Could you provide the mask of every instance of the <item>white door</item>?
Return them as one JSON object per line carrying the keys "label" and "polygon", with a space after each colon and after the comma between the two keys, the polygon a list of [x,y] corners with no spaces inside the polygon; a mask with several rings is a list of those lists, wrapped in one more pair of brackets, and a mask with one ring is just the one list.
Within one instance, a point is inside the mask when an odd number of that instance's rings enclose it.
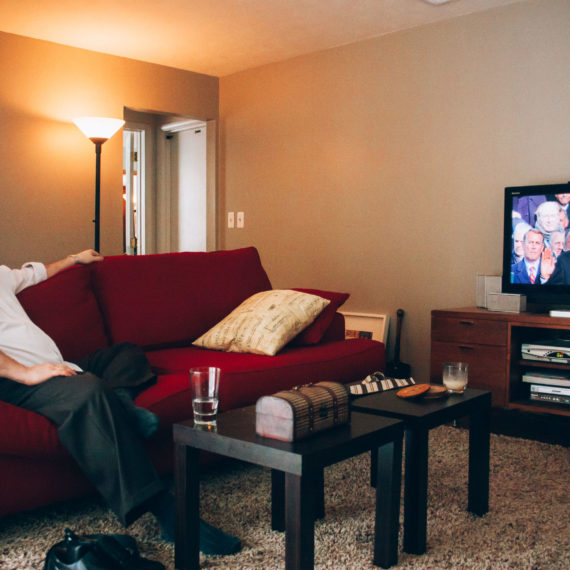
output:
{"label": "white door", "polygon": [[199,126],[167,134],[170,147],[170,167],[171,195],[170,211],[171,251],[206,251],[207,243],[206,227],[207,207],[206,168],[206,124]]}

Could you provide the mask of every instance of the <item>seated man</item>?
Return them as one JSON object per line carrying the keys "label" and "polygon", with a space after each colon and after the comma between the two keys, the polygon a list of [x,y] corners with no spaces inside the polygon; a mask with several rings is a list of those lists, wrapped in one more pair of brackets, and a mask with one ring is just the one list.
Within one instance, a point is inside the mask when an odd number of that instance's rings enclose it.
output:
{"label": "seated man", "polygon": [[536,211],[536,221],[535,228],[541,232],[546,240],[550,239],[551,233],[555,231],[564,231],[561,222],[561,207],[559,203],[555,201],[546,201],[539,205]]}
{"label": "seated man", "polygon": [[551,234],[549,241],[548,246],[552,251],[554,258],[556,259],[560,256],[564,249],[565,241],[565,235],[563,231],[556,231]]}
{"label": "seated man", "polygon": [[550,285],[570,285],[570,251],[563,251],[556,260],[552,255],[547,256],[548,249],[543,256],[541,267],[541,282]]}
{"label": "seated man", "polygon": [[523,240],[523,250],[524,256],[522,260],[516,263],[511,266],[511,283],[526,283],[539,284],[541,272],[541,257],[544,250],[544,238],[540,231],[533,229],[529,229],[526,233]]}
{"label": "seated man", "polygon": [[[526,233],[531,227],[526,222],[522,221],[518,221],[514,227],[512,237],[513,243],[513,247],[511,255],[511,264],[519,263],[524,257],[524,238]],[[512,221],[515,223],[515,220]]]}
{"label": "seated man", "polygon": [[[142,445],[142,436],[151,435],[157,426],[155,416],[148,411],[135,407],[130,398],[156,381],[143,351],[128,343],[102,349],[76,363],[65,362],[54,341],[31,321],[15,295],[25,288],[40,282],[75,264],[89,264],[103,259],[100,254],[91,249],[50,264],[29,263],[16,271],[0,265],[0,400],[42,414],[57,425],[59,439],[126,527],[145,512],[151,512],[158,519],[164,539],[173,541],[175,532],[175,502],[156,472]],[[200,528],[200,549],[206,554],[230,554],[242,548],[239,540],[201,521]]]}

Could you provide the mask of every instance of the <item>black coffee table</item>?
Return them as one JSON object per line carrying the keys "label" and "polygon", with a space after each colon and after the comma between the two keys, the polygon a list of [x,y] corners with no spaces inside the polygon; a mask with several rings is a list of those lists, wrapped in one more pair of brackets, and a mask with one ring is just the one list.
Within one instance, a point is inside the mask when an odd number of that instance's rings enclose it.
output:
{"label": "black coffee table", "polygon": [[[397,390],[392,390],[355,399],[352,404],[352,410],[402,419],[405,423],[404,541],[403,551],[415,554],[423,554],[426,550],[427,498],[428,474],[428,442],[429,430],[440,425],[465,416],[469,416],[469,467],[468,510],[480,516],[488,512],[489,488],[489,426],[491,399],[491,392],[468,388],[463,395],[451,395],[444,399],[429,399],[406,400],[396,396]],[[376,474],[372,473],[371,477],[373,484]],[[372,462],[373,469],[377,462]]]}
{"label": "black coffee table", "polygon": [[177,502],[177,517],[175,551],[175,567],[183,570],[199,568],[199,454],[202,450],[272,468],[272,529],[286,531],[285,568],[305,569],[314,568],[314,519],[323,514],[323,472],[325,467],[373,449],[377,473],[374,554],[374,564],[387,567],[397,564],[401,477],[403,422],[396,419],[352,412],[350,424],[330,429],[298,442],[288,443],[262,437],[255,434],[255,408],[251,406],[218,414],[217,432],[194,429],[192,420],[174,425],[175,459],[175,479]]}

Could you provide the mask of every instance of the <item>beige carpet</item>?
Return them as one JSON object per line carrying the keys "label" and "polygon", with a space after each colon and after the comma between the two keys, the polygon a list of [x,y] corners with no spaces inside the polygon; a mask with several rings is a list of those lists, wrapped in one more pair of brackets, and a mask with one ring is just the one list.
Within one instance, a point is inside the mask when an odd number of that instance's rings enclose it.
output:
{"label": "beige carpet", "polygon": [[[570,569],[569,448],[502,436],[491,435],[490,513],[480,518],[467,513],[467,431],[445,426],[430,432],[428,552],[421,557],[400,552],[398,568],[415,569]],[[202,557],[203,568],[275,569],[284,567],[284,535],[270,530],[269,471],[255,467],[236,464],[209,474],[202,487],[202,513],[207,520],[242,538],[245,547],[240,554],[229,557]],[[315,525],[315,567],[321,569],[371,569],[374,503],[374,491],[368,485],[369,456],[358,457],[329,468],[325,471],[326,518]],[[64,527],[68,526],[79,533],[124,532],[113,516],[97,499],[92,498],[0,519],[0,568],[4,570],[41,569],[45,553],[50,545],[62,539]],[[154,520],[147,515],[128,529],[139,542],[143,555],[162,562],[169,570],[174,568],[173,547],[160,541]]]}

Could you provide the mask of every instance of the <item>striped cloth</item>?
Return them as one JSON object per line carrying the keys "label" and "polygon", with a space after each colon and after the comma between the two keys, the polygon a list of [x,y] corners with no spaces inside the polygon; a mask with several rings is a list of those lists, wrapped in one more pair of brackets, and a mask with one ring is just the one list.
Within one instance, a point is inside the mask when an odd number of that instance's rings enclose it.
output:
{"label": "striped cloth", "polygon": [[415,384],[414,378],[387,378],[383,373],[378,371],[371,374],[368,377],[362,381],[353,383],[348,385],[350,393],[353,396],[365,395],[378,392],[385,391],[397,388],[401,388]]}

